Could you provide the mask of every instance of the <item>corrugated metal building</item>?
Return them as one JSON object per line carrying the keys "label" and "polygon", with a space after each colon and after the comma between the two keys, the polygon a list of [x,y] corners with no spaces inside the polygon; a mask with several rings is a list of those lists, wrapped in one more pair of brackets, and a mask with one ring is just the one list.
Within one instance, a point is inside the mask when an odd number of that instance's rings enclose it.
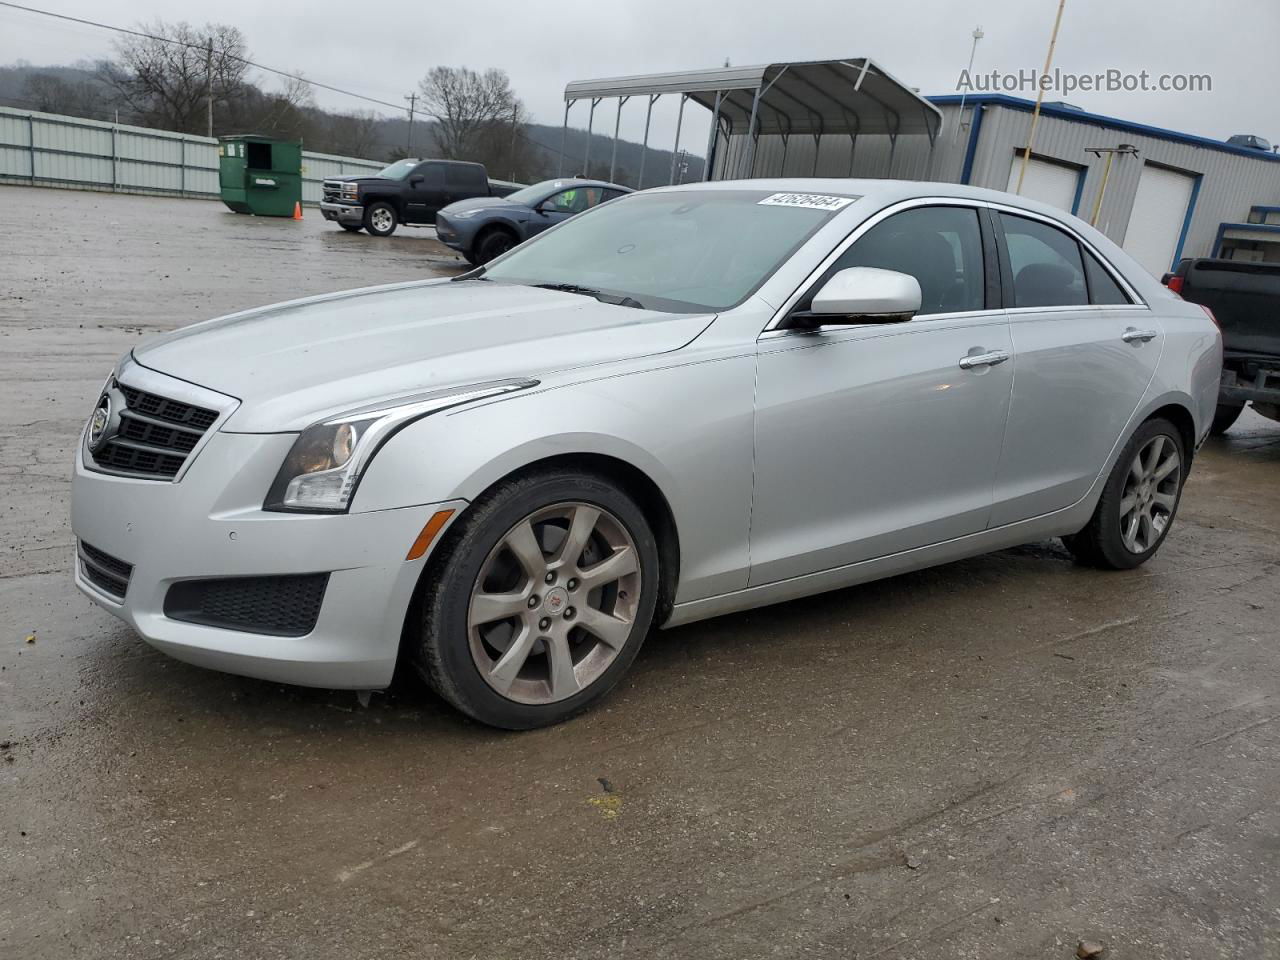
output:
{"label": "corrugated metal building", "polygon": [[[1043,105],[1033,154],[1021,193],[1059,206],[1089,221],[1096,217],[1096,225],[1158,276],[1183,256],[1215,256],[1280,262],[1280,155],[1091,113],[1062,104]],[[943,112],[942,130],[936,138],[899,137],[894,145],[887,136],[825,136],[818,139],[761,135],[752,150],[745,128],[717,139],[713,177],[792,175],[883,177],[959,182],[1002,190],[1016,187],[1032,115],[1033,101],[1001,95],[982,95],[961,100],[958,95],[927,98]],[[1113,153],[1103,192],[1107,153],[1090,153],[1090,148],[1112,150],[1124,144],[1136,148],[1136,153]]]}

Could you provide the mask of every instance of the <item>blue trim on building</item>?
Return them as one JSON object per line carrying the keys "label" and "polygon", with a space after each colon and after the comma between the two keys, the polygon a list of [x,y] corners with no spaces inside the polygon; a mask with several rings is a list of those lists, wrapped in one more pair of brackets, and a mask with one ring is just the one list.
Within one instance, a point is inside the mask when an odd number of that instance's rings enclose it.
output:
{"label": "blue trim on building", "polygon": [[974,104],[972,115],[970,134],[967,143],[960,180],[961,184],[969,185],[972,173],[985,105],[979,102]]}
{"label": "blue trim on building", "polygon": [[1074,195],[1070,212],[1074,216],[1078,216],[1078,212],[1084,188],[1086,177],[1089,169],[1086,165],[1078,168],[1076,189]]}
{"label": "blue trim on building", "polygon": [[1170,270],[1175,269],[1178,262],[1180,261],[1188,233],[1190,228],[1203,180],[1203,174],[1195,176],[1186,212],[1176,246]]}
{"label": "blue trim on building", "polygon": [[1274,224],[1261,224],[1242,222],[1222,222],[1219,226],[1212,250],[1211,257],[1218,258],[1221,251],[1221,245],[1227,229],[1238,229],[1280,234],[1280,225]]}
{"label": "blue trim on building", "polygon": [[[1280,155],[1230,144],[1209,138],[1050,104],[1042,104],[1040,114],[1097,126],[1112,128],[1270,162],[1280,162]],[[1034,110],[1034,101],[1001,94],[979,94],[966,96],[966,102],[979,106],[1000,106],[1023,111]],[[961,96],[956,94],[926,97],[936,106],[959,104]]]}

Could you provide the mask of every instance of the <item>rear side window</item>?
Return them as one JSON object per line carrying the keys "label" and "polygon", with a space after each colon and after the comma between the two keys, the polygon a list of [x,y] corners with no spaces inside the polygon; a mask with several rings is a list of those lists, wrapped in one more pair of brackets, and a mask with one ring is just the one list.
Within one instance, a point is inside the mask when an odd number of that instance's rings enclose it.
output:
{"label": "rear side window", "polygon": [[1087,251],[1084,251],[1085,268],[1091,303],[1097,305],[1130,304],[1131,300],[1099,261]]}
{"label": "rear side window", "polygon": [[488,187],[486,174],[484,168],[473,164],[451,164],[446,167],[446,186],[451,189],[483,193],[487,191]]}
{"label": "rear side window", "polygon": [[1076,240],[1065,232],[1042,222],[1008,214],[1000,213],[1014,288],[1014,307],[1076,306],[1089,304],[1089,299],[1080,247]]}
{"label": "rear side window", "polygon": [[985,309],[985,280],[981,236],[977,211],[972,208],[952,206],[915,207],[893,215],[873,227],[849,247],[828,272],[827,277],[840,269],[861,266],[892,270],[915,276],[920,285],[922,297],[919,316]]}

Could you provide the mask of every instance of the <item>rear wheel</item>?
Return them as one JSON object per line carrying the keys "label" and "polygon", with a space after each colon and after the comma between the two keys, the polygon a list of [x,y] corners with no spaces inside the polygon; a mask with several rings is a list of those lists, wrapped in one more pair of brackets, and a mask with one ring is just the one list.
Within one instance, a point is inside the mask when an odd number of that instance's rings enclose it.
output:
{"label": "rear wheel", "polygon": [[621,677],[636,655],[654,616],[658,581],[657,545],[642,512],[626,492],[591,474],[567,471],[536,474],[504,483],[476,504],[451,535],[427,592],[417,663],[428,684],[458,709],[481,722],[508,729],[527,729],[562,722],[605,694]]}
{"label": "rear wheel", "polygon": [[474,263],[481,265],[485,264],[511,249],[517,242],[515,237],[505,230],[499,229],[493,229],[481,236],[475,244],[474,249]]}
{"label": "rear wheel", "polygon": [[1062,539],[1079,563],[1110,569],[1128,569],[1138,566],[1154,555],[1168,533],[1176,513],[1186,473],[1186,454],[1180,432],[1170,421],[1155,418],[1140,427],[1123,450],[1114,467],[1090,522],[1080,533]]}
{"label": "rear wheel", "polygon": [[1244,402],[1238,403],[1219,403],[1216,410],[1210,429],[1211,435],[1218,436],[1222,435],[1234,424],[1241,414],[1244,408]]}
{"label": "rear wheel", "polygon": [[365,209],[363,227],[374,236],[384,237],[392,235],[397,227],[398,221],[395,209],[391,204],[384,202],[376,202]]}

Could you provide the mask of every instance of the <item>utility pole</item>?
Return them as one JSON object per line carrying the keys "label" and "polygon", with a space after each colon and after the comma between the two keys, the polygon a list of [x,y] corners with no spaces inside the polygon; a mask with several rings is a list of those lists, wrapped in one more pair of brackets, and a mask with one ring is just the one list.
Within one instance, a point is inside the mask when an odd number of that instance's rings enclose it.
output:
{"label": "utility pole", "polygon": [[403,98],[409,102],[408,115],[408,131],[406,151],[407,155],[412,156],[412,138],[414,117],[416,105],[416,101],[418,97],[415,91]]}
{"label": "utility pole", "polygon": [[511,128],[510,155],[511,170],[510,179],[514,182],[516,179],[516,144],[518,112],[518,104],[513,103],[512,107]]}
{"label": "utility pole", "polygon": [[207,135],[210,139],[214,136],[213,117],[213,38],[209,37],[206,48],[207,100]]}
{"label": "utility pole", "polygon": [[1041,75],[1026,148],[1023,153],[1017,186],[1014,192],[1020,195],[1027,168],[1031,157],[1040,115],[1044,92],[1044,84],[1049,72],[1052,62],[1053,54],[1066,0],[1060,0],[1046,56],[1045,65]]}
{"label": "utility pole", "polygon": [[[976,55],[976,49],[979,41],[984,38],[984,32],[979,24],[972,32],[973,41],[966,76],[972,79],[972,70]],[[953,135],[953,143],[958,139],[959,131],[962,124],[965,104],[967,97],[968,88],[966,87],[962,94],[957,116],[957,120]]]}

